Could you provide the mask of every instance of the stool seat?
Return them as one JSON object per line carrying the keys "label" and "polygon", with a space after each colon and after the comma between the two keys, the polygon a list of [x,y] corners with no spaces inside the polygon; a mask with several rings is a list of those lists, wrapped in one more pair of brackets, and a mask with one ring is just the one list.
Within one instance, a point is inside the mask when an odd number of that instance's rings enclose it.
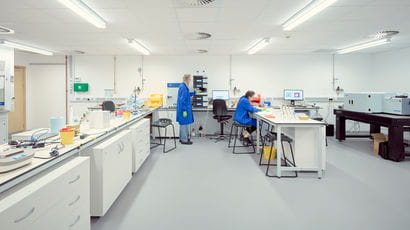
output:
{"label": "stool seat", "polygon": [[236,121],[234,121],[233,125],[238,127],[245,128],[250,128],[253,126],[249,125],[241,124]]}
{"label": "stool seat", "polygon": [[232,116],[230,115],[222,115],[220,116],[216,115],[212,117],[214,118],[213,119],[219,120],[222,121],[228,120],[232,118]]}
{"label": "stool seat", "polygon": [[170,125],[172,125],[172,120],[167,118],[161,118],[158,120],[153,122],[152,125],[154,127],[162,127],[162,128],[166,127]]}
{"label": "stool seat", "polygon": [[[272,131],[268,132],[265,136],[269,141],[269,142],[276,141],[277,139],[277,133],[275,132],[270,132]],[[294,140],[288,136],[284,135],[286,134],[281,134],[281,140],[284,142],[286,142],[290,143]]]}

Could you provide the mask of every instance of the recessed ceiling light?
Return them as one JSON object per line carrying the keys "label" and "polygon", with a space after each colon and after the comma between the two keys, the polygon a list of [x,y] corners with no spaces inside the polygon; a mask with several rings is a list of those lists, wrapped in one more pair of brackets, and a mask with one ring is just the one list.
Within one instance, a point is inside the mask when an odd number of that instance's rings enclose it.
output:
{"label": "recessed ceiling light", "polygon": [[287,31],[291,30],[309,19],[320,12],[328,7],[337,1],[338,0],[313,0],[309,3],[303,8],[297,12],[286,21],[283,25],[283,30]]}
{"label": "recessed ceiling light", "polygon": [[3,26],[0,26],[0,34],[14,34],[14,30],[8,28]]}
{"label": "recessed ceiling light", "polygon": [[191,40],[202,40],[207,39],[212,37],[213,36],[209,33],[201,32],[193,32],[195,33],[186,34],[185,37],[186,39]]}
{"label": "recessed ceiling light", "polygon": [[385,39],[381,39],[363,43],[357,44],[346,48],[340,49],[336,52],[339,54],[344,54],[349,53],[360,50],[368,48],[382,45],[387,44],[391,42],[391,38],[383,38]]}
{"label": "recessed ceiling light", "polygon": [[255,54],[255,53],[264,48],[268,45],[270,44],[270,38],[265,38],[261,40],[256,43],[248,49],[248,54],[251,55]]}
{"label": "recessed ceiling light", "polygon": [[0,45],[2,45],[8,47],[17,49],[31,52],[46,55],[53,55],[53,51],[47,50],[42,48],[34,47],[32,46],[19,43],[6,40],[0,40]]}
{"label": "recessed ceiling light", "polygon": [[89,22],[99,28],[106,28],[106,21],[98,14],[91,8],[81,0],[57,0],[60,2],[68,8],[75,12],[77,14],[82,17]]}
{"label": "recessed ceiling light", "polygon": [[128,39],[128,44],[139,51],[141,53],[145,55],[150,55],[150,50],[140,42],[134,39]]}

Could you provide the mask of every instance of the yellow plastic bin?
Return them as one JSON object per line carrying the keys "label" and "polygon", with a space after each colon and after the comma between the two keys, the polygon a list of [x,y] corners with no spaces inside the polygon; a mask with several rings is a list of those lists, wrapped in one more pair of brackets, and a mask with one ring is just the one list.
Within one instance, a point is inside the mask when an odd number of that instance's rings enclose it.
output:
{"label": "yellow plastic bin", "polygon": [[68,128],[64,128],[60,130],[60,136],[61,144],[64,145],[72,145],[74,143],[74,139],[75,133],[74,129]]}
{"label": "yellow plastic bin", "polygon": [[123,116],[124,120],[130,120],[131,116],[131,111],[123,111]]}
{"label": "yellow plastic bin", "polygon": [[163,94],[151,94],[150,97],[150,107],[161,107],[163,104]]}
{"label": "yellow plastic bin", "polygon": [[264,159],[269,159],[269,157],[272,149],[272,154],[270,159],[273,160],[271,159],[276,159],[276,149],[275,147],[265,146],[263,148],[264,152],[263,150],[263,155]]}

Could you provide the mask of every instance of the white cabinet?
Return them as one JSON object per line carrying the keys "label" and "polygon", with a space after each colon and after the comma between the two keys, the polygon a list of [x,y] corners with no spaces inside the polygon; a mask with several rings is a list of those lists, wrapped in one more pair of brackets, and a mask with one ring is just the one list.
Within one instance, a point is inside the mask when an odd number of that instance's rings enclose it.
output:
{"label": "white cabinet", "polygon": [[142,120],[131,126],[129,128],[131,132],[132,148],[133,157],[132,164],[132,171],[135,172],[139,169],[150,153],[150,120],[148,119],[142,119]]}
{"label": "white cabinet", "polygon": [[[34,178],[34,179],[16,187],[2,195],[0,203],[0,217],[1,229],[13,230],[22,229],[38,230],[51,229],[78,229],[85,230],[90,229],[90,213],[89,208],[90,200],[89,183],[90,179],[89,174],[89,158],[83,157],[77,157],[60,166]],[[75,228],[71,228],[68,219],[71,213],[82,217],[81,222]]]}
{"label": "white cabinet", "polygon": [[[173,131],[171,126],[170,125],[167,129],[167,134],[166,136],[169,137],[179,137],[179,124],[176,120],[176,110],[172,110],[169,109],[165,110],[159,110],[158,113],[158,117],[154,117],[153,121],[155,121],[159,119],[160,118],[167,118],[171,119],[175,128],[175,136],[174,136]],[[158,137],[158,129],[154,127],[153,128],[153,133],[155,137]],[[163,128],[160,129],[161,135],[161,137],[164,137],[165,135],[165,132]]]}
{"label": "white cabinet", "polygon": [[131,133],[128,129],[127,131],[123,131],[95,146],[85,150],[80,154],[91,157],[91,216],[103,216],[113,203],[130,180],[132,175],[132,154]]}

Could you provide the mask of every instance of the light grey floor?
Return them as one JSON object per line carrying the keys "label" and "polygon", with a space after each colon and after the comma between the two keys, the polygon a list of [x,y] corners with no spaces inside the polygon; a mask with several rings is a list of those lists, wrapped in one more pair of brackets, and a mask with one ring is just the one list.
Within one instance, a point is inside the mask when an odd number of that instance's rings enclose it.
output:
{"label": "light grey floor", "polygon": [[330,139],[328,150],[328,169],[323,179],[317,179],[316,174],[305,174],[296,179],[265,178],[263,169],[257,163],[257,155],[232,155],[225,142],[215,143],[206,139],[196,139],[193,146],[178,145],[177,149],[165,155],[157,148],[129,184],[104,217],[92,219],[92,230],[181,230],[185,229],[196,230],[289,229],[324,229],[335,230],[339,229],[370,230],[383,229],[406,230],[410,229],[410,160],[398,163],[384,160],[372,153],[372,142],[368,140],[351,140],[341,143]]}

